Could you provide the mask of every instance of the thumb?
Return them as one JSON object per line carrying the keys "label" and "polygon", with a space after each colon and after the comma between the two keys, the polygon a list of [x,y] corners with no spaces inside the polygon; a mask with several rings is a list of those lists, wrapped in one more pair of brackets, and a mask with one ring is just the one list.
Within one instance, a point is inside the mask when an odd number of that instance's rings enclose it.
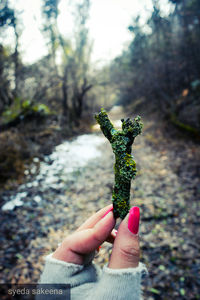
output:
{"label": "thumb", "polygon": [[140,254],[139,239],[138,232],[139,226],[140,212],[139,207],[132,207],[129,212],[129,213],[126,217],[121,223],[119,227],[118,232],[116,236],[112,252],[110,260],[108,267],[113,269],[130,268],[134,268],[138,266],[139,262]]}

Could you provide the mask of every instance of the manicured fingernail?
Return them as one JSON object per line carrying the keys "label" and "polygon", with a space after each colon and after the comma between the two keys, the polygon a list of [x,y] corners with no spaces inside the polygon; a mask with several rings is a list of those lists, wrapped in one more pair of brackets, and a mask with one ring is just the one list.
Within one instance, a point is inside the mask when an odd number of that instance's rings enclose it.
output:
{"label": "manicured fingernail", "polygon": [[96,250],[98,253],[100,250],[101,246],[99,246]]}
{"label": "manicured fingernail", "polygon": [[103,219],[111,210],[112,212],[113,208],[112,206],[111,209],[110,207],[102,217]]}
{"label": "manicured fingernail", "polygon": [[129,212],[128,227],[128,228],[133,234],[137,234],[139,229],[140,212],[139,207],[132,207]]}
{"label": "manicured fingernail", "polygon": [[115,235],[117,235],[117,232],[119,232],[115,229],[113,230]]}

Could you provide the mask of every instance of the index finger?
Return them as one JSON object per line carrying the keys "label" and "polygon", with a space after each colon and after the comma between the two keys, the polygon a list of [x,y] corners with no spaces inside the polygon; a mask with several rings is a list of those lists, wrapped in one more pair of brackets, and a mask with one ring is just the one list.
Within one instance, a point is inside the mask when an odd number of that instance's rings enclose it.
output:
{"label": "index finger", "polygon": [[110,204],[103,208],[93,215],[82,224],[76,231],[80,231],[86,229],[92,228],[100,221],[107,211],[113,207],[113,204]]}

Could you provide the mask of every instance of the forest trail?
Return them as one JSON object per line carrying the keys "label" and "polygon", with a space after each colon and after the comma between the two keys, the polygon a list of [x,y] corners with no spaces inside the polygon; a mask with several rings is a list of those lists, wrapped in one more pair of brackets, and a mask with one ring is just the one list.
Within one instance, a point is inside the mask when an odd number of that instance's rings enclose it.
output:
{"label": "forest trail", "polygon": [[[144,299],[199,299],[198,292],[200,288],[200,231],[199,227],[200,205],[198,199],[199,191],[197,187],[199,183],[198,172],[196,164],[199,158],[200,148],[191,141],[186,144],[184,140],[169,139],[161,130],[162,126],[157,124],[158,120],[143,118],[144,125],[143,134],[137,137],[133,146],[133,151],[138,171],[136,178],[132,183],[131,194],[131,205],[138,205],[141,210],[141,223],[140,230],[142,253],[142,261],[147,264],[149,271],[149,276],[144,283]],[[25,184],[19,193],[27,193],[24,198],[24,204],[12,210],[1,210],[2,243],[1,260],[2,271],[0,277],[0,282],[27,283],[37,282],[44,264],[43,256],[54,250],[59,242],[69,233],[73,231],[90,215],[111,202],[111,196],[114,179],[113,169],[114,157],[109,143],[94,125],[92,134],[87,135],[85,142],[95,141],[94,156],[72,172],[64,172],[55,186],[55,182],[47,182],[40,178],[39,184],[32,185],[27,192]],[[105,242],[94,262],[102,266],[108,259],[112,247]],[[124,117],[124,111],[114,108],[109,115],[116,126],[120,124],[119,118]],[[55,175],[59,176],[63,169],[70,167],[70,160],[59,169]],[[74,157],[78,156],[79,147],[74,150]],[[50,173],[48,169],[43,175],[47,178]],[[49,166],[54,162],[50,161]]]}

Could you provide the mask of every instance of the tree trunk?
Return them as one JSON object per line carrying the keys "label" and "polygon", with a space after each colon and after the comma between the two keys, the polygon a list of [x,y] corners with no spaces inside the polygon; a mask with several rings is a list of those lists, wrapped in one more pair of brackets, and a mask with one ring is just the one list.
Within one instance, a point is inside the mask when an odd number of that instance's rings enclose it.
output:
{"label": "tree trunk", "polygon": [[15,51],[13,56],[14,60],[15,70],[15,85],[14,96],[17,97],[19,96],[19,72],[20,74],[19,69],[19,54],[18,50],[19,42],[19,35],[17,31],[16,24],[14,26],[15,42]]}
{"label": "tree trunk", "polygon": [[77,99],[76,114],[77,117],[80,118],[81,118],[83,111],[83,102],[85,94],[92,88],[92,85],[90,85],[86,86],[86,82],[84,80],[84,83],[82,87],[82,90],[79,94],[78,92]]}
{"label": "tree trunk", "polygon": [[69,114],[68,116],[69,111],[68,106],[68,82],[67,84],[68,79],[67,75],[68,71],[67,68],[64,73],[62,85],[63,101],[63,116],[65,120],[69,120],[68,119]]}

